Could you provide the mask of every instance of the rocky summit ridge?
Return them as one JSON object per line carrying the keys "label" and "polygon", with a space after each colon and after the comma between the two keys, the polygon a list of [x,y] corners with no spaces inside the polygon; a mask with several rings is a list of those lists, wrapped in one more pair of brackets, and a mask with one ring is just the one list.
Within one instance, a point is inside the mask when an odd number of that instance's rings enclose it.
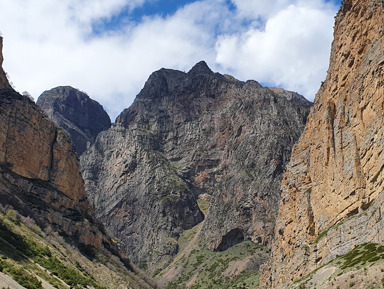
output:
{"label": "rocky summit ridge", "polygon": [[[204,246],[214,251],[223,251],[247,239],[261,245],[269,244],[272,239],[280,192],[280,184],[284,168],[290,157],[292,146],[299,137],[304,126],[311,104],[300,95],[282,90],[265,88],[255,81],[242,82],[232,77],[213,72],[205,62],[199,62],[187,73],[170,69],[162,69],[152,73],[132,105],[120,114],[110,129],[99,134],[94,145],[81,156],[81,166],[88,196],[92,202],[97,216],[121,243],[130,258],[136,263],[154,274],[165,268],[180,251],[180,235],[198,224],[203,224],[199,237]],[[204,215],[198,204],[202,199],[209,204],[209,211]]]}
{"label": "rocky summit ridge", "polygon": [[[365,273],[367,264],[358,255],[365,249],[373,250],[384,245],[382,215],[384,178],[383,137],[384,53],[384,24],[383,1],[371,0],[344,0],[341,9],[335,19],[335,28],[328,74],[317,95],[305,129],[299,141],[294,147],[291,160],[284,175],[282,188],[283,192],[275,232],[276,238],[273,245],[271,262],[266,268],[262,283],[265,288],[314,288],[344,288],[335,282],[345,274],[350,281],[356,275],[362,278],[353,281],[353,286],[378,286],[382,281],[371,275]],[[376,258],[368,271],[374,272],[374,264],[382,259],[380,253],[367,251],[365,258],[372,253]],[[341,263],[340,256],[346,255],[345,260]]]}

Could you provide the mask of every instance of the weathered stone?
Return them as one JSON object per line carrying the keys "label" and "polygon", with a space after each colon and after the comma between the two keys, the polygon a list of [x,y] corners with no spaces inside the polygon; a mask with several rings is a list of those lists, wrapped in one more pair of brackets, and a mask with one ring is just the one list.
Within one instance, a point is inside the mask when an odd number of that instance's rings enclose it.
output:
{"label": "weathered stone", "polygon": [[374,241],[382,244],[383,240],[376,232],[382,228],[382,222],[375,217],[382,204],[384,158],[383,157],[384,132],[383,119],[384,72],[383,1],[371,0],[343,0],[343,5],[335,20],[335,30],[328,74],[318,93],[304,132],[293,151],[291,160],[283,179],[281,204],[276,226],[276,239],[273,246],[272,259],[262,279],[263,286],[273,288],[288,288],[292,282],[331,260],[338,254],[344,254],[360,243]]}
{"label": "weathered stone", "polygon": [[152,74],[130,108],[121,113],[116,122],[108,131],[100,133],[93,147],[80,157],[88,194],[95,208],[97,217],[101,219],[106,226],[124,245],[129,256],[134,262],[152,271],[169,263],[178,251],[177,240],[183,231],[189,229],[204,219],[196,203],[198,196],[204,194],[212,195],[210,208],[201,233],[201,239],[211,250],[219,250],[235,243],[242,238],[263,244],[269,243],[272,238],[283,170],[290,157],[292,145],[299,138],[311,104],[299,95],[281,90],[265,88],[255,81],[244,82],[211,71],[205,62],[199,62],[187,73],[169,69],[162,69]]}
{"label": "weathered stone", "polygon": [[14,172],[24,177],[51,182],[54,187],[61,191],[76,202],[85,198],[84,184],[79,171],[79,164],[70,140],[66,133],[55,126],[41,111],[33,102],[26,97],[20,95],[12,90],[2,90],[0,93],[0,120],[3,125],[0,128],[0,164],[7,166]]}
{"label": "weathered stone", "polygon": [[[42,227],[51,226],[58,232],[70,236],[76,241],[101,248],[103,239],[108,243],[109,237],[105,235],[101,225],[94,220],[93,213],[85,194],[84,183],[79,170],[79,163],[70,139],[67,133],[57,127],[41,110],[36,104],[27,97],[15,92],[8,84],[0,88],[0,149],[0,203],[4,206],[11,206],[19,212],[36,220]],[[1,67],[0,76],[4,72]]]}
{"label": "weathered stone", "polygon": [[93,144],[97,136],[101,131],[106,130],[111,126],[110,118],[101,105],[97,102],[89,98],[89,96],[84,93],[69,86],[60,86],[44,92],[37,100],[37,105],[41,107],[48,116],[52,120],[60,127],[64,129],[70,136],[77,153],[79,156],[89,147]]}
{"label": "weathered stone", "polygon": [[4,71],[2,67],[3,61],[3,59],[4,61],[2,52],[3,44],[3,39],[0,35],[0,89],[11,89],[11,85],[9,83],[5,72]]}

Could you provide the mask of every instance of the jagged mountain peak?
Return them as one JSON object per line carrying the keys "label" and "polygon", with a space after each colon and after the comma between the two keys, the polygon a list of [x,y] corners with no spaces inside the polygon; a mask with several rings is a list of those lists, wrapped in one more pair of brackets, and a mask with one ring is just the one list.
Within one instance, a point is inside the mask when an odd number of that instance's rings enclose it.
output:
{"label": "jagged mountain peak", "polygon": [[[224,75],[212,72],[205,62],[201,61],[194,66],[188,73],[172,69],[167,69],[163,68],[151,74],[140,93],[137,96],[131,107],[124,110],[116,119],[116,124],[121,124],[126,127],[130,123],[137,117],[143,117],[146,115],[152,115],[169,110],[172,105],[177,107],[172,114],[177,114],[182,113],[190,117],[194,117],[203,110],[208,110],[238,98],[242,98],[246,94],[253,94],[261,97],[268,95],[278,97],[283,97],[288,100],[307,107],[311,106],[311,103],[297,93],[285,91],[284,89],[270,89],[262,87],[257,81],[253,80],[241,81],[229,75]],[[222,93],[226,90],[231,90],[237,89],[237,92],[229,93]]]}
{"label": "jagged mountain peak", "polygon": [[62,105],[62,101],[67,102],[67,105],[74,105],[75,101],[77,105],[84,106],[87,101],[93,104],[101,107],[102,106],[93,100],[85,93],[77,89],[67,85],[68,86],[59,86],[43,92],[39,97],[37,101],[38,103],[49,102],[54,102],[56,106]]}
{"label": "jagged mountain peak", "polygon": [[[254,81],[243,82],[211,71],[205,62],[200,62],[187,73],[170,69],[160,69],[152,74],[130,108],[121,113],[113,127],[99,135],[94,145],[80,157],[87,189],[99,216],[122,243],[133,261],[152,272],[164,268],[179,251],[178,240],[185,231],[201,223],[202,241],[208,249],[219,251],[227,249],[244,240],[249,240],[265,245],[270,242],[284,164],[289,158],[291,147],[300,134],[311,104],[307,101],[303,104],[284,95],[284,91],[274,92]],[[198,205],[197,197],[205,194],[212,197],[211,209],[203,224],[204,216]]]}
{"label": "jagged mountain peak", "polygon": [[37,103],[54,122],[68,132],[75,147],[77,154],[81,155],[87,148],[93,144],[96,137],[101,131],[106,130],[111,126],[111,121],[108,115],[100,104],[94,100],[91,99],[87,94],[76,89],[70,86],[60,86],[43,92],[38,99]]}
{"label": "jagged mountain peak", "polygon": [[213,74],[213,72],[209,67],[205,61],[200,61],[192,67],[192,69],[187,73],[190,75],[209,75]]}
{"label": "jagged mountain peak", "polygon": [[201,61],[193,66],[189,72],[187,73],[177,70],[163,68],[152,73],[146,82],[142,90],[136,98],[143,100],[146,99],[158,100],[164,97],[177,99],[184,94],[185,91],[197,91],[196,88],[201,87],[203,91],[209,86],[215,83],[221,83],[223,82],[244,85],[245,83],[234,78],[228,75],[223,75],[219,73],[215,73],[210,69],[205,61]]}

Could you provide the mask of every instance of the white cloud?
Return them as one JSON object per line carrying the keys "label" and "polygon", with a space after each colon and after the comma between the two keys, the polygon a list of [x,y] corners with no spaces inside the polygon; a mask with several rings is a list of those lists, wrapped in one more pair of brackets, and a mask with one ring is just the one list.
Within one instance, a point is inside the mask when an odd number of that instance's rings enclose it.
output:
{"label": "white cloud", "polygon": [[[323,75],[327,65],[329,51],[334,11],[320,0],[308,0],[304,4],[299,1],[277,0],[264,1],[248,0],[233,0],[238,9],[230,11],[223,0],[204,0],[189,4],[172,15],[165,18],[157,17],[146,17],[140,24],[127,22],[120,30],[100,35],[92,35],[92,25],[103,19],[108,19],[119,13],[121,9],[133,10],[149,0],[1,0],[0,27],[4,37],[4,66],[18,90],[30,92],[34,98],[47,89],[60,85],[71,85],[87,92],[92,97],[105,106],[113,119],[125,108],[129,106],[151,72],[162,67],[188,70],[197,62],[203,59],[215,70],[222,72],[230,72],[242,79],[255,79],[261,82],[269,82],[305,93],[318,89],[320,80],[318,75]],[[265,27],[255,26],[261,16],[269,19]],[[245,18],[249,24],[248,28],[242,25]],[[263,14],[258,13],[259,9],[265,9]],[[286,1],[295,5],[287,5]]]}
{"label": "white cloud", "polygon": [[332,39],[334,10],[328,5],[319,6],[319,1],[308,1],[304,3],[291,4],[271,17],[262,28],[251,28],[245,32],[219,36],[216,46],[217,56],[216,61],[224,67],[224,69],[236,74],[240,79],[251,75],[260,82],[300,92],[312,100],[320,85],[321,81],[325,78],[326,70],[328,66],[330,46]]}
{"label": "white cloud", "polygon": [[243,0],[232,0],[232,1],[238,9],[238,13],[243,17],[254,19],[260,18],[266,18],[287,7],[293,1],[285,0],[271,0],[265,1]]}
{"label": "white cloud", "polygon": [[102,18],[108,18],[112,15],[115,15],[124,8],[132,10],[144,4],[145,0],[87,0],[68,0],[66,4],[64,0],[64,2],[70,13],[71,17],[76,20],[88,24],[94,20]]}

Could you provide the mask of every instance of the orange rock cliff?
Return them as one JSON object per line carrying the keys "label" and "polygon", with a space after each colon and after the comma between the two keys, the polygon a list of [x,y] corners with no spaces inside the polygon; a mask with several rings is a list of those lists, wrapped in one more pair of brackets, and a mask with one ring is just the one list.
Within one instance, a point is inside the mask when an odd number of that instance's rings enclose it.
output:
{"label": "orange rock cliff", "polygon": [[[74,237],[80,242],[98,247],[102,245],[103,235],[98,224],[94,222],[92,210],[85,196],[84,182],[80,174],[78,159],[69,137],[63,130],[54,125],[35,103],[13,90],[9,83],[3,70],[0,66],[0,129],[0,204],[7,207],[10,205],[21,213],[34,218],[42,227],[52,226],[58,231]],[[0,49],[0,64],[4,60]],[[0,36],[0,48],[2,48],[2,40]]]}
{"label": "orange rock cliff", "polygon": [[383,192],[384,144],[384,29],[383,0],[344,0],[341,9],[335,19],[334,41],[332,47],[328,74],[317,95],[304,132],[299,141],[294,147],[291,160],[284,175],[282,187],[283,192],[275,232],[275,239],[272,251],[272,259],[266,267],[261,282],[263,288],[287,288],[295,281],[340,255],[345,254],[358,245],[369,242],[384,244],[384,236],[378,233],[384,226],[381,216],[381,206],[384,202]]}

